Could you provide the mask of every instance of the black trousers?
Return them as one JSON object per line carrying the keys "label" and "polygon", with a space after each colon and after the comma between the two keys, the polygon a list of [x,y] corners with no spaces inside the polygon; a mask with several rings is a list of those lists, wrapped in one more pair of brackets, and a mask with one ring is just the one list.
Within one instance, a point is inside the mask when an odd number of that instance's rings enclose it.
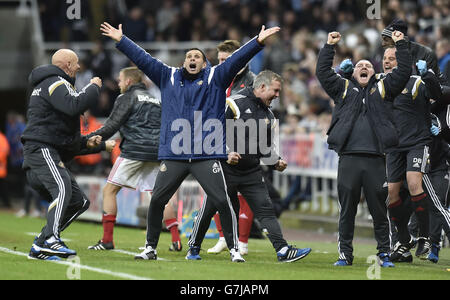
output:
{"label": "black trousers", "polygon": [[53,235],[56,239],[60,238],[60,233],[65,229],[80,215],[89,208],[89,201],[78,185],[70,171],[62,164],[60,157],[57,151],[53,148],[40,145],[29,144],[27,143],[24,148],[24,163],[27,179],[31,187],[37,191],[43,198],[50,202],[47,215],[47,222],[37,240],[37,244],[40,245],[47,239]]}
{"label": "black trousers", "polygon": [[[261,170],[253,172],[244,176],[234,173],[225,162],[223,168],[224,168],[228,194],[233,204],[236,215],[239,210],[238,192],[240,192],[246,200],[251,209],[263,228],[276,251],[278,251],[288,244],[283,237],[281,229],[275,213],[275,210],[273,205]],[[211,219],[218,210],[211,201],[205,201],[200,211],[189,242],[189,246],[200,246],[209,227]]]}
{"label": "black trousers", "polygon": [[216,207],[220,214],[220,220],[223,228],[223,232],[229,249],[238,249],[237,218],[233,211],[233,207],[227,194],[224,174],[221,161],[215,160],[196,160],[191,162],[185,161],[167,160],[163,160],[156,178],[147,218],[147,245],[156,248],[162,228],[163,213],[165,206],[187,176],[190,174],[197,180],[207,195],[204,203],[210,202]]}
{"label": "black trousers", "polygon": [[390,224],[387,214],[387,199],[388,191],[386,179],[386,173],[385,158],[380,156],[359,154],[340,155],[338,170],[338,199],[340,207],[338,247],[339,259],[344,259],[350,262],[353,262],[353,248],[352,243],[354,235],[355,218],[357,211],[357,207],[361,197],[361,190],[363,190],[365,196],[369,211],[373,219],[374,233],[379,253],[388,253],[391,247],[390,232]]}

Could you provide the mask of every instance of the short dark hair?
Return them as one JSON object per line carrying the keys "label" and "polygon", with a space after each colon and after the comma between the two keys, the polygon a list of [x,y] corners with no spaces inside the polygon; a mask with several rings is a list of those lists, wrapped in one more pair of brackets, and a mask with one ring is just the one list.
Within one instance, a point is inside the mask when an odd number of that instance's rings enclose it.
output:
{"label": "short dark hair", "polygon": [[194,47],[189,49],[184,53],[186,54],[190,51],[195,50],[200,51],[203,57],[203,59],[206,63],[207,59],[205,53],[203,52],[204,51],[198,48]]}
{"label": "short dark hair", "polygon": [[223,52],[232,53],[241,47],[240,42],[236,40],[225,40],[224,42],[220,43],[217,47],[217,51],[219,52]]}

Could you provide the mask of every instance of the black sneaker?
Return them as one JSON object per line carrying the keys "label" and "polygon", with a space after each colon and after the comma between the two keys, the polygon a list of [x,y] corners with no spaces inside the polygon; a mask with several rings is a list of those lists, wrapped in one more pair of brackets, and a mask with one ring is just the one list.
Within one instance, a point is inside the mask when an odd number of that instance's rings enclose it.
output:
{"label": "black sneaker", "polygon": [[114,243],[112,241],[107,243],[105,243],[101,240],[99,240],[97,244],[93,245],[88,247],[89,250],[113,250],[114,248]]}
{"label": "black sneaker", "polygon": [[413,261],[413,258],[411,253],[410,250],[413,246],[413,245],[410,241],[409,243],[403,244],[397,243],[392,254],[390,256],[390,260],[393,262],[407,262],[409,263]]}
{"label": "black sneaker", "polygon": [[428,238],[419,237],[417,243],[417,247],[415,255],[421,259],[426,260],[431,250],[431,244]]}
{"label": "black sneaker", "polygon": [[171,246],[169,247],[169,251],[173,251],[177,252],[182,251],[182,246],[181,241],[175,241],[177,242],[172,242]]}
{"label": "black sneaker", "polygon": [[135,260],[157,260],[157,253],[155,249],[154,249],[150,246],[146,246],[146,247],[143,252],[135,256]]}

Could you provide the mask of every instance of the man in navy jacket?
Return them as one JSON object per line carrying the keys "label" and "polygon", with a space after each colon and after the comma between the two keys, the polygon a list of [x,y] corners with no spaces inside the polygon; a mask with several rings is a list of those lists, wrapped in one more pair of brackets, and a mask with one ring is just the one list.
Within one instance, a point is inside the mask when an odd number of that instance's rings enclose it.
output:
{"label": "man in navy jacket", "polygon": [[[121,51],[161,89],[162,107],[160,142],[158,157],[161,161],[160,170],[157,176],[151,203],[149,207],[146,248],[136,259],[157,259],[156,249],[161,230],[164,207],[186,177],[191,174],[196,178],[208,196],[207,201],[212,201],[219,212],[227,245],[230,250],[231,260],[235,262],[244,262],[238,251],[237,221],[229,198],[226,191],[226,184],[222,169],[221,161],[227,160],[225,122],[226,89],[240,70],[262,49],[265,39],[279,31],[279,26],[267,29],[263,26],[258,36],[249,41],[223,63],[217,66],[211,67],[204,54],[200,49],[194,48],[187,51],[183,67],[179,68],[169,66],[154,58],[143,49],[122,34],[122,24],[116,29],[106,22],[101,25],[102,34],[115,40],[117,49]],[[198,247],[191,247],[186,257],[188,259],[200,259]]]}

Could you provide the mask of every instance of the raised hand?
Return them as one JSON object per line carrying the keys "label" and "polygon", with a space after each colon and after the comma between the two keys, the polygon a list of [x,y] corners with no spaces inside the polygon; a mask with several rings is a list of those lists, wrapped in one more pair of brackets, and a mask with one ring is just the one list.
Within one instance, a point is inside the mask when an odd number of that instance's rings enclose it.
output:
{"label": "raised hand", "polygon": [[257,40],[260,44],[264,44],[264,41],[269,37],[280,31],[280,27],[274,27],[267,29],[266,30],[264,25],[263,24],[260,33],[259,32]]}
{"label": "raised hand", "polygon": [[392,38],[395,43],[400,40],[403,40],[404,38],[404,34],[400,31],[394,31],[392,34]]}
{"label": "raised hand", "polygon": [[118,29],[115,28],[108,23],[106,22],[102,23],[100,29],[102,31],[102,35],[108,36],[109,37],[115,41],[118,42],[120,41],[123,35],[122,26],[120,23]]}
{"label": "raised hand", "polygon": [[102,81],[99,77],[95,77],[91,79],[90,82],[90,83],[95,84],[101,88],[102,86]]}
{"label": "raised hand", "polygon": [[341,37],[341,34],[338,32],[330,32],[328,35],[328,37],[327,44],[331,45],[335,45],[336,44],[340,41]]}

